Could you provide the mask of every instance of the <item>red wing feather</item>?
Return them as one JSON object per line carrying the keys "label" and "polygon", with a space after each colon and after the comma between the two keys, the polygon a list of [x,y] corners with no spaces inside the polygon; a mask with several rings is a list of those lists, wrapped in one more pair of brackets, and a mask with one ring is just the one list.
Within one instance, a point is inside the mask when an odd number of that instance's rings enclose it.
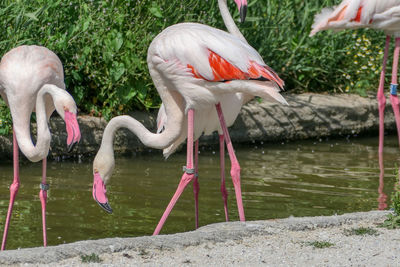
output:
{"label": "red wing feather", "polygon": [[[244,72],[214,52],[209,49],[209,63],[213,73],[214,77],[211,81],[218,82],[236,80],[247,80],[251,79],[264,80],[268,80],[276,82],[282,89],[284,84],[284,83],[274,71],[270,67],[261,65],[251,60],[248,65],[249,65],[247,72]],[[195,78],[207,80],[201,75],[198,72],[192,65],[188,64],[187,66],[191,71]]]}
{"label": "red wing feather", "polygon": [[351,21],[361,22],[361,18],[363,7],[362,5],[358,10],[356,17]]}

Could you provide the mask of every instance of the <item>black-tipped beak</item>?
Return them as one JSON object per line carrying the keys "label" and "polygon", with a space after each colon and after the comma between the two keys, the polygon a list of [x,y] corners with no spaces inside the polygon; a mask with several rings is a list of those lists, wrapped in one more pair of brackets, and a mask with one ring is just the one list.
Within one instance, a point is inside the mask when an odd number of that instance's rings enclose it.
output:
{"label": "black-tipped beak", "polygon": [[72,142],[71,144],[67,146],[67,152],[70,153],[74,148],[78,142]]}
{"label": "black-tipped beak", "polygon": [[240,8],[240,17],[241,23],[244,23],[246,18],[247,10],[247,5],[242,5]]}
{"label": "black-tipped beak", "polygon": [[108,202],[104,203],[100,203],[100,202],[96,200],[97,204],[98,203],[100,207],[104,209],[107,213],[112,214],[113,211],[111,207]]}

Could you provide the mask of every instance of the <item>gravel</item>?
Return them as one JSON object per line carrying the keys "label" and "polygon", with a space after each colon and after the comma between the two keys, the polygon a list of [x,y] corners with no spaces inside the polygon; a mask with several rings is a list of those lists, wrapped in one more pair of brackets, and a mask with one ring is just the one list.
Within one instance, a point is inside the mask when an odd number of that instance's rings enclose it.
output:
{"label": "gravel", "polygon": [[[195,231],[170,235],[163,235],[152,237],[120,238],[86,241],[46,248],[23,249],[14,251],[7,251],[0,253],[0,264],[10,264],[16,266],[206,266],[229,266],[345,266],[400,266],[400,230],[390,230],[378,227],[385,219],[388,212],[384,211],[370,211],[372,212],[354,213],[336,216],[293,218],[242,223],[236,222],[214,224],[202,227]],[[81,255],[89,255],[93,253],[100,259],[100,263],[83,263]],[[368,233],[363,235],[356,235],[354,229],[366,228]]]}

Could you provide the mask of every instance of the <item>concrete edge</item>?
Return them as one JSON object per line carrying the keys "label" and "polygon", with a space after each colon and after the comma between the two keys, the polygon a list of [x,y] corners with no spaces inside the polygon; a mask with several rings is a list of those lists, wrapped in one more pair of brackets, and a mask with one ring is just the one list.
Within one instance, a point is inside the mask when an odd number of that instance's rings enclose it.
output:
{"label": "concrete edge", "polygon": [[259,221],[219,223],[209,225],[202,227],[195,231],[166,235],[137,237],[133,238],[111,238],[96,240],[88,240],[44,248],[43,247],[4,251],[0,253],[0,264],[8,265],[25,263],[30,264],[47,264],[57,262],[82,255],[111,253],[129,250],[134,250],[139,251],[152,248],[162,250],[171,250],[191,246],[197,246],[209,241],[216,242],[225,242],[231,240],[239,240],[247,237],[265,235],[271,235],[278,230],[302,231],[313,230],[319,228],[325,228],[360,222],[364,220],[379,222],[383,222],[383,220],[389,212],[387,211],[372,211],[368,212],[351,213],[342,215],[313,217],[302,217]]}

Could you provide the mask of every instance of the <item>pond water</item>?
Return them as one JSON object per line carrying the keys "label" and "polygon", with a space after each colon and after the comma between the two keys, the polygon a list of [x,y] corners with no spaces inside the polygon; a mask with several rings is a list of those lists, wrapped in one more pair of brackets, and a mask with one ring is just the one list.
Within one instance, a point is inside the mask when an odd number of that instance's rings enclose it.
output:
{"label": "pond water", "polygon": [[[342,214],[349,212],[374,210],[385,208],[387,204],[386,196],[390,196],[396,182],[400,155],[396,137],[386,137],[384,155],[384,179],[379,180],[380,174],[377,149],[377,137],[365,138],[328,139],[274,144],[253,143],[236,147],[237,155],[242,168],[242,188],[246,220],[261,220],[294,216],[308,216]],[[115,172],[107,188],[109,201],[114,211],[112,215],[105,213],[92,198],[92,172],[90,159],[74,162],[68,161],[62,162],[48,161],[48,179],[50,186],[47,214],[48,244],[53,245],[81,240],[111,237],[129,237],[145,235],[151,235],[178,184],[185,161],[185,153],[179,153],[172,156],[167,160],[162,159],[161,152],[137,155],[129,158],[117,158]],[[20,169],[21,185],[16,201],[8,238],[7,249],[42,246],[41,206],[38,195],[41,176],[41,164],[24,162]],[[201,147],[199,159],[200,192],[199,199],[200,226],[224,221],[224,210],[220,191],[219,158],[217,148]],[[194,230],[194,204],[192,188],[190,184],[173,210],[163,229],[162,234]],[[0,233],[2,233],[9,200],[9,185],[12,180],[12,163],[1,163],[0,168]],[[227,187],[229,195],[228,209],[231,220],[238,220],[238,216],[232,183],[229,174],[230,163],[226,163]]]}

